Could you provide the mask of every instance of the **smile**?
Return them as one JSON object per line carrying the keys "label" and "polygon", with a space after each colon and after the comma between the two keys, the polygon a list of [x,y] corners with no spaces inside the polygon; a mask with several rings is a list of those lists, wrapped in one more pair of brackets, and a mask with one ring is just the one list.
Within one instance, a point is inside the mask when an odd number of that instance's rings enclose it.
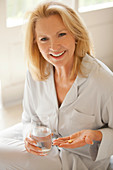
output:
{"label": "smile", "polygon": [[51,53],[49,54],[53,57],[59,57],[63,55],[66,51],[64,51],[62,52],[57,54]]}

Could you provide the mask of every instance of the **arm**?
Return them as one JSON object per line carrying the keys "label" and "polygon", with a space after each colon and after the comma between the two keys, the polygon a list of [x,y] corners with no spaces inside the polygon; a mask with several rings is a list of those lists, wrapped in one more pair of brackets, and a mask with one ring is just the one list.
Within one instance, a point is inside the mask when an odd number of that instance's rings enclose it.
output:
{"label": "arm", "polygon": [[33,123],[33,121],[37,122],[40,121],[37,115],[36,110],[36,106],[33,104],[36,102],[34,102],[36,99],[34,95],[36,93],[35,82],[32,78],[30,73],[28,71],[27,74],[25,82],[24,94],[23,103],[23,112],[22,116],[23,130],[23,138],[25,138],[27,134],[27,131],[29,131],[30,127],[31,120]]}
{"label": "arm", "polygon": [[26,136],[30,129],[30,125],[32,117],[33,117],[32,114],[34,114],[33,103],[32,98],[31,85],[31,81],[30,83],[31,79],[31,76],[29,72],[27,72],[27,74],[25,82],[24,92],[23,105],[23,112],[22,116],[23,130],[23,138],[24,140]]}
{"label": "arm", "polygon": [[89,146],[90,149],[89,149],[92,160],[96,161],[108,158],[113,154],[113,118],[113,93],[109,98],[108,100],[104,106],[102,113],[102,119],[105,124],[108,124],[108,127],[106,128],[102,128],[98,130],[83,130],[74,134],[71,135],[67,137],[61,138],[57,138],[59,139],[55,140],[53,144],[56,145],[60,146],[58,147],[70,148],[74,148],[81,147],[87,144],[91,144]]}
{"label": "arm", "polygon": [[[102,133],[102,137],[103,135],[102,140],[100,144],[96,144],[100,146],[98,147],[97,145],[98,151],[96,157],[93,159],[96,161],[104,159],[110,157],[112,154],[113,156],[113,92],[110,97],[108,99],[105,105],[104,106],[102,114],[102,118],[103,122],[106,122],[104,123],[109,125],[105,128],[102,128],[98,130]],[[95,146],[91,146],[90,149],[91,154],[93,151],[94,153]]]}
{"label": "arm", "polygon": [[39,150],[42,150],[34,145],[36,145],[36,142],[33,140],[32,139],[30,135],[31,121],[40,121],[35,111],[35,109],[34,102],[33,102],[35,98],[33,91],[34,90],[35,90],[34,84],[35,82],[33,81],[31,76],[29,72],[28,71],[25,83],[24,93],[23,106],[22,122],[23,124],[23,138],[25,143],[25,147],[27,151],[35,155],[40,155]]}

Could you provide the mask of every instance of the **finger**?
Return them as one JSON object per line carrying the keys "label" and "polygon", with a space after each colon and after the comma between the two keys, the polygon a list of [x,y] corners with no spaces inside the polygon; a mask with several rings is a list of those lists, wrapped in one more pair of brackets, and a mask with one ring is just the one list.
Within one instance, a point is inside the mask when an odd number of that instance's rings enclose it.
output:
{"label": "finger", "polygon": [[30,134],[29,132],[29,137],[32,138],[31,132]]}
{"label": "finger", "polygon": [[56,139],[52,141],[58,143],[63,142],[67,142],[69,140],[59,140],[61,139],[57,140]]}
{"label": "finger", "polygon": [[42,156],[46,156],[48,154],[41,152],[37,151],[37,152],[33,150],[29,150],[31,151],[29,152],[35,155]]}
{"label": "finger", "polygon": [[28,152],[34,155],[41,156],[46,156],[48,154],[44,154],[41,152],[37,152],[33,150],[29,149],[31,150],[27,149]]}
{"label": "finger", "polygon": [[32,154],[40,156],[44,156],[48,154],[45,153],[42,153],[42,149],[29,143],[30,142],[25,141],[25,147],[28,152]]}
{"label": "finger", "polygon": [[66,148],[76,148],[75,144],[73,143],[71,143],[71,144],[67,142],[68,143],[63,143],[59,145],[59,147]]}
{"label": "finger", "polygon": [[70,148],[76,148],[81,147],[87,144],[86,143],[84,140],[85,139],[78,137],[80,138],[78,138],[67,140],[67,142],[63,143],[60,144],[59,147]]}
{"label": "finger", "polygon": [[54,141],[62,141],[69,140],[70,139],[69,135],[68,137],[63,137],[55,139]]}
{"label": "finger", "polygon": [[67,140],[57,140],[59,141],[55,140],[53,141],[53,145],[59,145],[63,143],[67,143],[69,141]]}
{"label": "finger", "polygon": [[36,145],[38,143],[36,141],[29,137],[30,138],[26,137],[25,140],[26,141],[32,145]]}
{"label": "finger", "polygon": [[58,143],[55,142],[51,144],[54,145],[58,146],[62,144],[64,144],[64,142],[60,143],[62,142]]}
{"label": "finger", "polygon": [[[26,150],[30,153],[34,155],[43,156],[47,155],[48,154],[43,154],[42,151],[42,149],[37,147],[34,147],[28,143],[26,141],[25,146]],[[28,146],[30,145],[30,147]],[[37,149],[38,149],[38,150],[37,151]]]}
{"label": "finger", "polygon": [[87,144],[82,140],[77,140],[79,141],[76,140],[71,143],[68,143],[70,142],[60,144],[59,147],[68,148],[76,148],[81,147]]}
{"label": "finger", "polygon": [[26,141],[25,143],[25,147],[29,150],[40,151],[42,151],[42,149],[34,145],[29,143],[29,142]]}
{"label": "finger", "polygon": [[67,140],[63,141],[59,141],[53,142],[53,145],[56,145],[60,147],[64,147],[63,146],[67,148],[69,146],[70,148],[70,143],[68,141],[70,140]]}

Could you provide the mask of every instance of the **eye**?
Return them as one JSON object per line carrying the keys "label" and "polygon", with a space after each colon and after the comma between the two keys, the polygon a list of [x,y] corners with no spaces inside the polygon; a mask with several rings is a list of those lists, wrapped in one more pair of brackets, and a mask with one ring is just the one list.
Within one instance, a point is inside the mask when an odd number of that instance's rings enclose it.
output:
{"label": "eye", "polygon": [[67,34],[65,33],[61,33],[60,32],[59,37],[65,36]]}
{"label": "eye", "polygon": [[49,39],[45,37],[44,37],[39,40],[41,41],[47,41]]}

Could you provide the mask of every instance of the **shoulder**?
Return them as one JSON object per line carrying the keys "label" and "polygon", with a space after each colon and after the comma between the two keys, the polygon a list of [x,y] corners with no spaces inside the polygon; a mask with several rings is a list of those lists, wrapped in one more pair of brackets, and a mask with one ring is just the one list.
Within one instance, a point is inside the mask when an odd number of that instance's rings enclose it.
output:
{"label": "shoulder", "polygon": [[94,77],[96,81],[96,78],[100,80],[100,79],[104,81],[108,79],[109,80],[113,81],[113,72],[101,61],[95,58],[88,55],[86,55],[83,60],[84,67],[88,70],[86,71],[90,71],[88,73],[89,78],[91,76],[93,79]]}
{"label": "shoulder", "polygon": [[98,91],[97,92],[101,93],[105,95],[110,95],[113,91],[113,72],[101,61],[95,58],[93,58],[89,56],[87,56],[89,61],[90,61],[90,72],[88,78],[89,82],[92,84],[93,88],[94,88]]}
{"label": "shoulder", "polygon": [[26,81],[29,86],[33,88],[44,86],[49,82],[50,82],[53,74],[52,68],[49,76],[48,79],[47,79],[43,81],[35,80],[32,75],[30,71],[28,70],[27,69],[26,76]]}
{"label": "shoulder", "polygon": [[113,90],[113,72],[101,61],[97,59],[94,59],[93,62],[93,67],[92,65],[93,69],[92,72],[92,76],[97,83],[106,87],[110,87],[111,86]]}

